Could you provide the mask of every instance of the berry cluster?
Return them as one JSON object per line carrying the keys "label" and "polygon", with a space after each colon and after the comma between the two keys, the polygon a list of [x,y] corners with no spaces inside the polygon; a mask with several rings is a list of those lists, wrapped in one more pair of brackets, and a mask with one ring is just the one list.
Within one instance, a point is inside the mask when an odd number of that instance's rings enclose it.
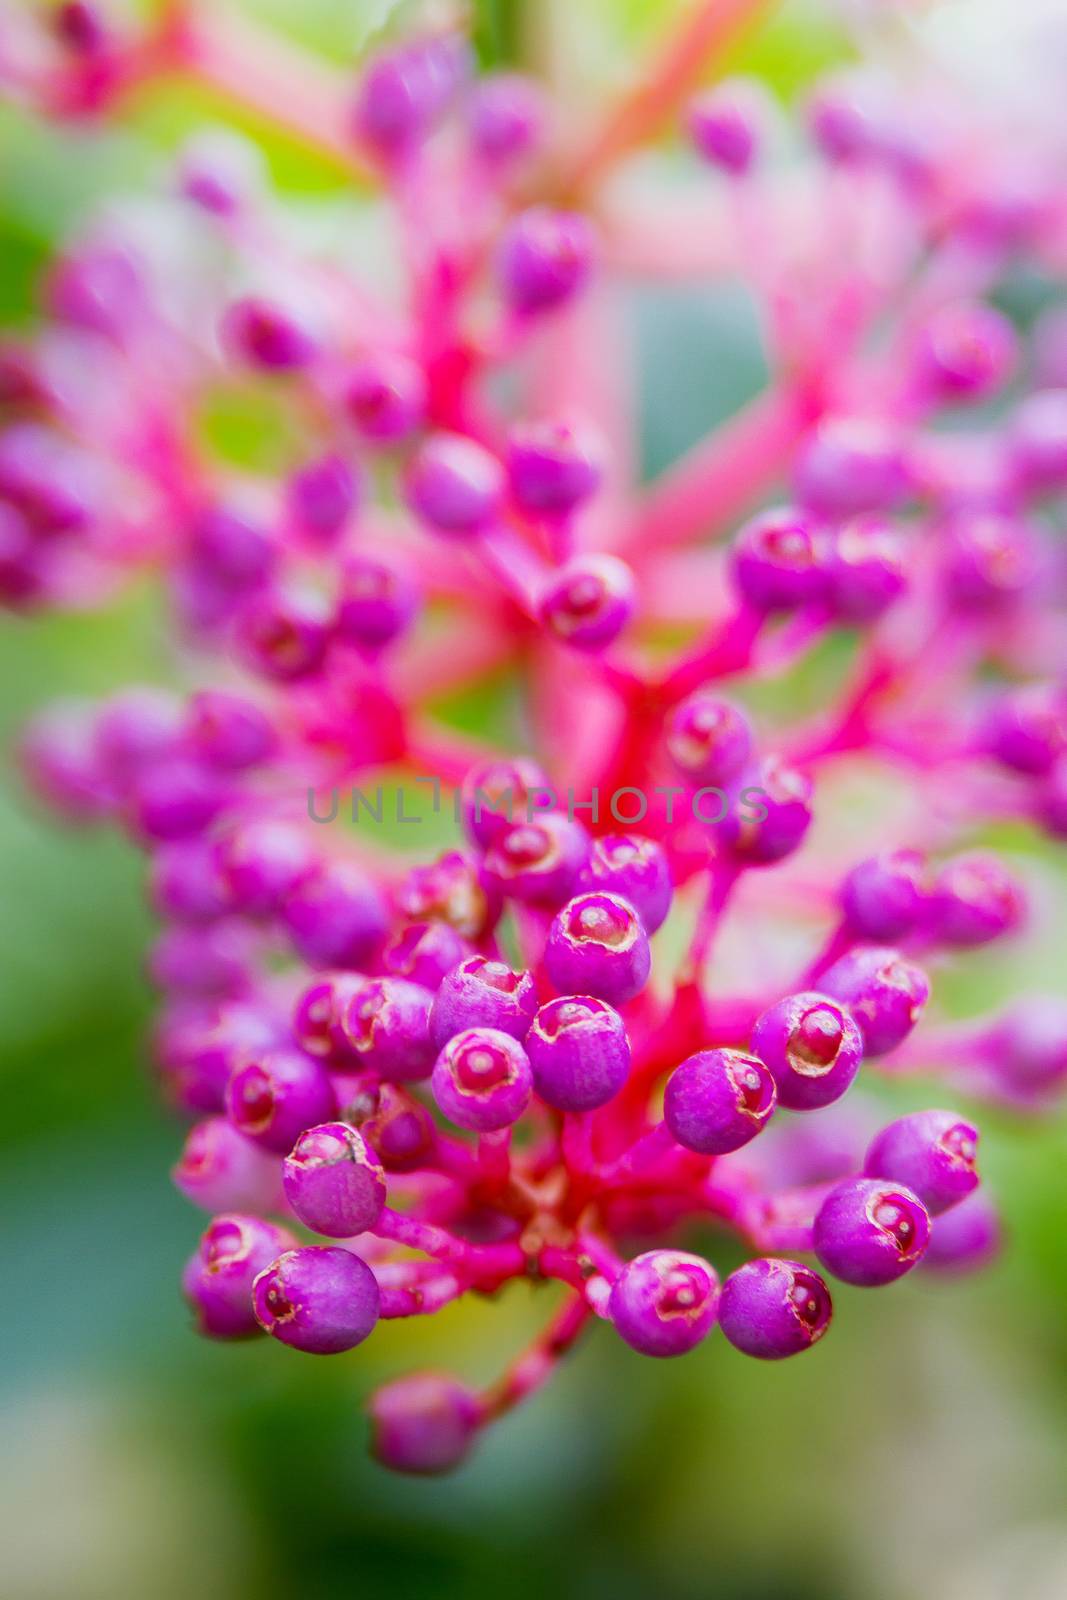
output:
{"label": "berry cluster", "polygon": [[[350,1351],[390,1317],[425,1315],[520,1279],[557,1287],[555,1316],[530,1348],[482,1390],[433,1371],[399,1379],[371,1398],[374,1453],[389,1467],[425,1474],[457,1465],[485,1427],[539,1385],[594,1318],[643,1355],[676,1357],[713,1335],[761,1360],[794,1356],[824,1337],[834,1312],[828,1282],[881,1287],[922,1265],[962,1269],[990,1256],[997,1216],[977,1187],[977,1130],[966,1113],[923,1109],[878,1127],[833,1110],[856,1082],[935,1065],[958,1094],[1043,1111],[1067,1088],[1067,1001],[1037,997],[967,1024],[923,1018],[938,967],[1022,927],[1028,896],[980,831],[1006,817],[1067,838],[1067,561],[1055,526],[1067,485],[1067,319],[1054,307],[1024,336],[993,301],[1020,259],[1053,290],[1063,279],[1064,195],[1039,139],[1017,130],[1007,166],[1001,128],[918,59],[899,95],[862,75],[822,84],[792,131],[753,85],[727,82],[685,104],[702,59],[728,41],[704,5],[588,143],[574,137],[548,88],[511,73],[478,77],[460,33],[432,33],[382,49],[351,84],[293,49],[276,79],[277,42],[219,27],[209,5],[167,4],[148,34],[82,2],[28,10],[4,41],[5,92],[51,118],[100,117],[157,70],[181,70],[288,124],[384,197],[376,234],[399,239],[386,267],[299,240],[252,147],[225,133],[195,139],[150,204],[129,206],[69,243],[44,280],[38,326],[0,347],[0,599],[16,613],[100,604],[146,570],[165,588],[181,653],[182,692],[143,687],[45,712],[26,733],[24,759],[35,789],[72,819],[115,821],[148,853],[150,899],[163,925],[147,961],[162,998],[154,1048],[164,1097],[190,1125],[173,1177],[212,1218],[182,1278],[200,1330],[219,1340],[264,1335],[309,1354]],[[771,378],[765,392],[647,487],[635,488],[611,287],[631,277],[719,277],[741,265],[762,315]],[[323,794],[386,768],[433,778],[456,797],[463,837],[433,861],[321,818]],[[288,427],[273,474],[242,473],[211,450],[201,423],[210,396],[232,383],[268,388]],[[472,743],[440,715],[446,693],[510,676],[528,719],[513,751]],[[601,182],[671,117],[691,143],[683,224],[675,194]],[[852,766],[893,778],[909,797],[858,862],[833,782]],[[784,679],[826,646],[838,680],[811,719],[756,716],[748,690]],[[557,796],[589,791],[757,797],[759,805],[647,810],[639,834]],[[750,1259],[726,1276],[679,1244],[700,1223],[728,1231]],[[759,935],[744,979],[729,977],[720,931],[740,905]],[[781,935],[823,923],[810,951]]]}

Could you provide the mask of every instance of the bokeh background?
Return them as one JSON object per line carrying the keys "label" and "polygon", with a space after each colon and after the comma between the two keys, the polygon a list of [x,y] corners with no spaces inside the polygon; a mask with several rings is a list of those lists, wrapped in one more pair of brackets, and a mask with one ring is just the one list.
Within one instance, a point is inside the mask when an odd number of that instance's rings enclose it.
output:
{"label": "bokeh background", "polygon": [[[494,1304],[445,1311],[427,1327],[396,1325],[351,1356],[315,1363],[268,1345],[216,1347],[193,1336],[176,1286],[200,1223],[166,1179],[180,1135],[155,1102],[144,1044],[152,1001],[140,969],[150,930],[135,853],[109,834],[64,834],[26,797],[10,762],[0,797],[0,1217],[5,1238],[0,1503],[0,1592],[12,1600],[152,1600],[407,1595],[755,1600],[1062,1600],[1067,1588],[1067,1130],[1062,1117],[1036,1125],[983,1113],[985,1172],[1003,1207],[1009,1242],[1001,1262],[978,1278],[949,1282],[920,1275],[878,1296],[840,1289],[834,1334],[801,1361],[774,1367],[745,1360],[719,1339],[681,1363],[649,1363],[598,1328],[546,1393],[492,1435],[468,1468],[443,1483],[393,1479],[367,1461],[360,1399],[377,1380],[432,1361],[481,1378],[541,1319],[524,1287]],[[101,199],[158,187],[170,153],[202,122],[233,121],[260,141],[280,190],[304,219],[340,217],[363,202],[325,161],[178,80],[140,95],[107,130],[55,133],[0,107],[0,316],[6,325],[31,318],[40,263]],[[759,387],[763,368],[742,288],[633,299],[646,470],[656,471]],[[4,623],[0,635],[0,731],[7,749],[25,715],[57,694],[105,692],[129,680],[167,682],[172,674],[158,596],[142,588],[101,614]],[[599,88],[624,69],[676,7],[656,0],[500,3],[476,7],[477,46],[487,65],[521,58],[537,11],[570,75]],[[1024,986],[1063,987],[1065,866],[1022,834],[1000,837],[1042,885],[1036,931],[1009,951],[969,957],[941,985],[947,1009],[965,1016]],[[822,6],[780,5],[731,64],[761,74],[786,101],[850,49],[837,19]],[[349,0],[273,0],[251,9],[341,59],[351,59],[397,7]],[[240,465],[270,465],[275,418],[231,396],[210,423],[218,447]],[[1003,286],[1001,300],[1025,323],[1054,287],[1019,279]],[[500,714],[490,697],[450,709],[469,726]],[[896,1097],[904,1108],[939,1102],[939,1090],[915,1082]],[[696,1243],[721,1260],[721,1240]]]}

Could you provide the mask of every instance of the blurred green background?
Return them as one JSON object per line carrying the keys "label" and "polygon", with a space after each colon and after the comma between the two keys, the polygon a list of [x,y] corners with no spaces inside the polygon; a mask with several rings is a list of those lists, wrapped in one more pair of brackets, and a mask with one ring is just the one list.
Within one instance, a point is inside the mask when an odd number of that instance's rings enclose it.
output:
{"label": "blurred green background", "polygon": [[[317,1363],[264,1344],[218,1348],[191,1334],[176,1280],[201,1224],[166,1179],[180,1135],[155,1103],[143,1046],[151,1002],[140,969],[149,929],[134,852],[109,834],[65,834],[30,805],[12,774],[0,793],[0,1046],[2,1057],[0,1199],[9,1308],[4,1321],[0,1592],[14,1600],[179,1597],[399,1595],[770,1600],[1052,1599],[1067,1594],[1067,1136],[1062,1118],[1037,1126],[984,1115],[986,1176],[1002,1203],[1010,1238],[1002,1262],[974,1281],[912,1280],[883,1295],[841,1289],[833,1334],[802,1361],[772,1367],[745,1360],[718,1340],[681,1363],[649,1363],[598,1328],[547,1392],[493,1434],[467,1469],[443,1483],[395,1480],[366,1461],[361,1399],[373,1383],[417,1364],[436,1363],[482,1379],[539,1323],[546,1307],[521,1287],[496,1304],[445,1311],[428,1327],[396,1325],[351,1356]],[[30,317],[39,263],[100,197],[151,183],[186,131],[228,109],[175,81],[144,95],[108,131],[57,136],[0,107],[0,310],[6,323]],[[738,297],[687,294],[637,305],[645,458],[657,469],[761,383],[752,323]],[[170,669],[153,595],[138,591],[102,615],[4,623],[0,637],[0,730],[7,746],[25,715],[57,694],[103,692],[131,679],[165,680]],[[968,959],[945,983],[949,1006],[964,1015],[1024,986],[1063,984],[1063,866],[1050,859],[1041,865],[1047,902],[1033,938],[1008,952]],[[739,59],[789,95],[845,47],[823,15],[795,4],[779,9]],[[599,0],[569,12],[581,61],[614,75],[672,6]],[[323,0],[277,0],[254,9],[344,57],[394,8]],[[257,126],[279,185],[302,208],[350,204],[341,176],[295,144]],[[478,8],[478,39],[486,61],[506,59],[522,46],[530,10],[502,3]],[[938,1103],[937,1089],[912,1083],[899,1104]]]}

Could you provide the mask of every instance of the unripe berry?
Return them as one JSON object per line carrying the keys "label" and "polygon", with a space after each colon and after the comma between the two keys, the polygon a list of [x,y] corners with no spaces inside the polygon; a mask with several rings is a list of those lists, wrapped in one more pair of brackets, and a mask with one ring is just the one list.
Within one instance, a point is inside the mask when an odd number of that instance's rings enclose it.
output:
{"label": "unripe berry", "polygon": [[328,1122],[302,1132],[283,1163],[283,1181],[286,1198],[299,1220],[316,1233],[337,1238],[349,1238],[374,1226],[386,1202],[386,1184],[383,1168],[360,1134],[343,1122]]}
{"label": "unripe berry", "polygon": [[507,467],[512,497],[523,510],[532,515],[565,518],[595,493],[602,478],[599,441],[591,431],[562,421],[541,421],[521,424],[512,429],[508,439]]}
{"label": "unripe berry", "polygon": [[227,1113],[236,1128],[247,1138],[266,1149],[284,1154],[291,1149],[298,1135],[307,1128],[327,1120],[336,1113],[336,1097],[327,1073],[320,1063],[300,1053],[280,1050],[266,1053],[236,1069],[227,1086],[226,1099]]}
{"label": "unripe berry", "polygon": [[929,996],[929,982],[922,970],[889,947],[869,946],[852,951],[830,967],[821,979],[822,990],[848,1007],[860,1030],[866,1054],[873,1056],[885,1054],[894,1049],[912,1031]]}
{"label": "unripe berry", "polygon": [[762,513],[744,526],[736,539],[733,554],[733,573],[739,591],[748,603],[761,612],[788,610],[825,599],[827,584],[824,541],[807,515],[798,509],[783,508]]}
{"label": "unripe berry", "polygon": [[430,1030],[434,1045],[439,1049],[455,1034],[469,1028],[490,1028],[509,1034],[520,1041],[525,1038],[537,1008],[537,996],[533,976],[527,971],[514,971],[503,962],[475,954],[468,957],[444,977],[434,997],[430,1019]]}
{"label": "unripe berry", "polygon": [[847,1179],[830,1192],[814,1220],[814,1248],[822,1265],[837,1278],[861,1288],[886,1285],[912,1269],[924,1255],[930,1236],[930,1219],[921,1201],[907,1187],[878,1179],[855,1177]]}
{"label": "unripe berry", "polygon": [[386,911],[379,889],[363,871],[349,862],[333,861],[322,864],[314,873],[303,879],[287,897],[281,913],[296,952],[311,966],[324,967],[357,968],[366,963],[388,925]]}
{"label": "unripe berry", "polygon": [[493,1029],[467,1029],[452,1037],[442,1049],[432,1072],[431,1086],[438,1105],[446,1117],[459,1126],[481,1132],[490,1132],[510,1126],[522,1116],[529,1102],[533,1087],[531,1066],[522,1045],[509,1035]]}
{"label": "unripe berry", "polygon": [[804,992],[783,998],[762,1014],[754,1026],[752,1045],[774,1076],[781,1105],[800,1112],[818,1109],[839,1100],[853,1083],[863,1059],[863,1045],[859,1028],[847,1010],[822,993]]}
{"label": "unripe berry", "polygon": [[632,570],[616,557],[604,554],[576,556],[551,578],[540,594],[537,607],[544,626],[559,639],[577,649],[599,651],[613,643],[629,621],[634,609],[635,585]]}
{"label": "unripe berry", "polygon": [[735,1050],[703,1050],[691,1056],[676,1069],[667,1082],[664,1100],[664,1119],[674,1139],[683,1146],[703,1154],[724,1154],[742,1147],[760,1133],[774,1112],[777,1098],[774,1081],[766,1065],[757,1058]]}
{"label": "unripe berry", "polygon": [[432,1475],[453,1470],[466,1457],[475,1438],[482,1410],[473,1392],[446,1373],[422,1372],[407,1375],[376,1390],[367,1405],[371,1423],[371,1453],[382,1465],[396,1471],[420,1475]]}
{"label": "unripe berry", "polygon": [[252,1305],[253,1280],[283,1251],[296,1247],[296,1241],[288,1231],[256,1216],[231,1213],[214,1218],[202,1236],[196,1253],[188,1262],[181,1285],[201,1332],[212,1338],[233,1339],[253,1335],[260,1329]]}
{"label": "unripe berry", "polygon": [[902,938],[914,930],[924,912],[926,902],[925,859],[919,851],[903,849],[883,852],[860,863],[847,874],[841,889],[841,906],[850,925],[862,938],[874,940],[892,940]]}
{"label": "unripe berry", "polygon": [[977,1187],[979,1180],[975,1165],[979,1133],[973,1125],[953,1112],[930,1110],[902,1117],[881,1130],[868,1148],[864,1168],[865,1175],[905,1184],[923,1203],[932,1217],[957,1204]]}
{"label": "unripe berry", "polygon": [[450,535],[469,535],[483,531],[494,521],[503,501],[506,484],[504,470],[496,456],[472,439],[459,434],[442,432],[430,435],[420,447],[408,472],[405,493],[410,508],[437,532]]}
{"label": "unripe berry", "polygon": [[375,1275],[359,1257],[340,1247],[308,1246],[284,1252],[256,1278],[253,1287],[253,1301],[256,1318],[267,1333],[292,1348],[315,1354],[334,1354],[357,1347],[373,1330],[379,1317],[380,1295]]}
{"label": "unripe berry", "polygon": [[722,700],[705,690],[698,690],[679,704],[672,714],[667,730],[667,750],[681,775],[696,785],[723,786],[739,776],[746,766],[753,749],[753,737],[751,727],[745,714],[730,702]]}
{"label": "unripe berry", "polygon": [[648,934],[653,935],[667,918],[673,895],[670,866],[665,850],[658,842],[637,834],[604,835],[593,840],[590,857],[578,876],[577,886],[580,891],[603,890],[627,900],[637,911]]}
{"label": "unripe berry", "polygon": [[355,984],[343,1002],[340,1011],[340,1033],[347,1051],[354,1062],[371,1069],[383,1079],[393,1082],[413,1081],[430,1076],[435,1053],[429,1031],[432,997],[429,991],[399,978],[362,979]]}
{"label": "unripe berry", "polygon": [[679,1250],[651,1250],[626,1263],[613,1285],[608,1303],[608,1314],[620,1336],[637,1352],[661,1359],[685,1354],[707,1337],[716,1323],[720,1296],[719,1280],[712,1266],[702,1258]]}
{"label": "unripe berry", "polygon": [[728,1277],[723,1286],[718,1318],[725,1336],[739,1351],[761,1359],[778,1360],[807,1350],[827,1332],[832,1318],[832,1299],[823,1279],[813,1269],[789,1260],[765,1258],[748,1261]]}
{"label": "unripe berry", "polygon": [[596,891],[577,895],[555,916],[545,945],[544,962],[551,980],[564,993],[588,993],[618,1005],[630,999],[646,985],[652,963],[647,936],[636,911],[628,902],[614,895]]}
{"label": "unripe berry", "polygon": [[622,1017],[604,1001],[587,995],[569,995],[549,1001],[538,1010],[525,1041],[537,1091],[543,1100],[560,1110],[574,1112],[592,1110],[610,1101],[626,1081],[630,1065],[630,1047]]}
{"label": "unripe berry", "polygon": [[520,213],[507,228],[501,241],[498,260],[498,277],[504,298],[514,310],[523,315],[542,313],[559,307],[582,290],[592,271],[593,234],[585,216],[539,206]]}

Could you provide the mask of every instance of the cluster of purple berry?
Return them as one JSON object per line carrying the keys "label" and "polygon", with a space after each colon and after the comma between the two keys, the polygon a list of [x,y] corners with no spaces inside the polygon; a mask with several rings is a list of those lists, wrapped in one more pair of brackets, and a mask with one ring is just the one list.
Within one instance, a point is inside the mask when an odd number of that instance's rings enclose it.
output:
{"label": "cluster of purple berry", "polygon": [[[991,299],[1017,261],[1061,286],[1067,209],[1040,143],[1018,133],[1010,172],[992,159],[1002,133],[926,74],[906,101],[857,77],[823,84],[807,108],[804,160],[786,161],[778,114],[751,84],[723,83],[685,108],[702,56],[727,42],[714,5],[698,7],[647,79],[583,142],[538,83],[511,73],[477,78],[463,37],[438,33],[383,49],[352,84],[294,50],[281,86],[261,36],[219,30],[207,6],[169,3],[146,35],[81,2],[23,14],[0,61],[4,92],[51,118],[99,117],[158,70],[182,71],[278,118],[385,194],[402,264],[353,273],[350,253],[300,247],[253,148],[224,133],[195,139],[144,216],[134,207],[71,242],[46,276],[38,326],[0,346],[0,599],[14,612],[103,604],[130,575],[152,571],[167,593],[181,650],[182,693],[140,687],[45,712],[24,739],[32,784],[70,818],[116,821],[149,855],[149,897],[163,924],[147,962],[162,999],[154,1049],[164,1097],[191,1124],[173,1176],[182,1193],[213,1216],[182,1278],[200,1330],[218,1340],[260,1335],[317,1355],[352,1350],[387,1317],[426,1315],[523,1278],[563,1294],[545,1332],[485,1389],[430,1371],[391,1383],[370,1400],[375,1454],[397,1470],[434,1473],[458,1464],[483,1428],[540,1385],[593,1317],[646,1356],[680,1356],[713,1333],[762,1360],[796,1355],[823,1338],[833,1314],[829,1279],[884,1286],[922,1265],[961,1270],[989,1258],[999,1227],[977,1177],[971,1116],[934,1108],[868,1127],[832,1112],[856,1081],[935,1065],[959,1094],[1042,1111],[1067,1089],[1067,1000],[1036,997],[967,1024],[923,1019],[936,966],[1023,927],[1028,897],[1013,871],[979,843],[984,824],[1010,817],[1067,838],[1067,560],[1055,526],[1067,485],[1067,313],[1051,308],[1026,341]],[[619,404],[613,279],[721,275],[742,265],[761,310],[771,378],[764,393],[650,484],[637,489]],[[386,767],[433,775],[457,794],[464,838],[431,862],[363,833],[311,825],[309,799]],[[851,762],[906,778],[910,812],[883,823],[875,854],[817,842],[815,786]],[[213,393],[233,383],[269,385],[289,424],[274,473],[240,472],[206,444],[201,419]],[[684,228],[661,196],[601,182],[673,116],[701,159]],[[534,757],[472,742],[439,715],[446,694],[507,676],[523,690]],[[760,795],[760,806],[652,817],[639,835],[543,798],[586,785],[622,793]],[[786,676],[832,639],[841,681],[813,718],[772,725],[747,710],[747,689]],[[721,930],[741,900],[754,919],[825,923],[824,942],[801,962],[768,931],[741,989],[720,976]],[[752,1255],[722,1283],[711,1261],[676,1246],[688,1225],[729,1229]]]}

